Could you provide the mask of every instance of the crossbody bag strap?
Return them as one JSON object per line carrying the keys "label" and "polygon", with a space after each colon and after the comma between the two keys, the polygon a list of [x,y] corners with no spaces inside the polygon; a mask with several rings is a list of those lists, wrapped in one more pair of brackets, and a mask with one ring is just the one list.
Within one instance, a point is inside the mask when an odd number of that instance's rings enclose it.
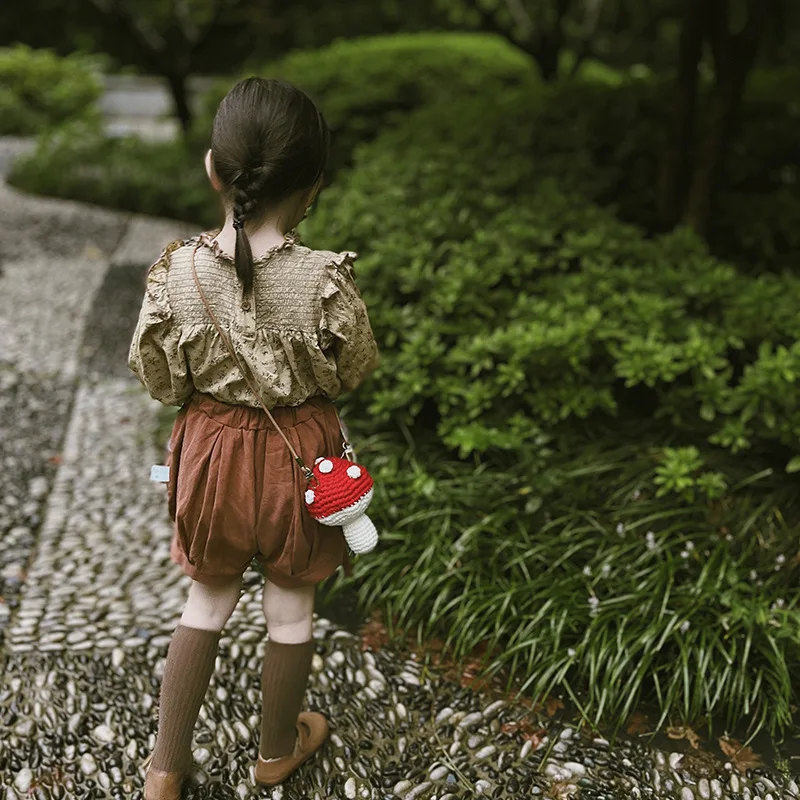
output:
{"label": "crossbody bag strap", "polygon": [[[260,394],[237,355],[231,341],[224,332],[216,316],[210,306],[200,283],[196,270],[195,256],[201,244],[197,245],[192,254],[192,268],[193,278],[202,302],[214,326],[243,376],[248,385],[275,428],[286,444],[290,452],[307,480],[314,479],[313,471],[306,465],[301,456],[297,454],[264,402]],[[345,452],[352,452],[337,411],[334,406],[335,411],[344,442]]]}

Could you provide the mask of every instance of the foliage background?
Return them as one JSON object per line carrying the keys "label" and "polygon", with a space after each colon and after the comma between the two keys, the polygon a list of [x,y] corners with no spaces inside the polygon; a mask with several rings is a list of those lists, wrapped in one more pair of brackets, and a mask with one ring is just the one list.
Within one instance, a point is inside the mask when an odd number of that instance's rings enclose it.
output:
{"label": "foliage background", "polygon": [[[800,283],[796,268],[800,207],[796,137],[800,90],[793,11],[782,3],[761,34],[766,42],[725,128],[707,225],[673,224],[661,213],[663,156],[673,141],[690,3],[604,3],[593,31],[574,4],[541,4],[546,12],[530,30],[501,3],[355,4],[318,39],[303,14],[328,12],[319,4],[298,4],[284,19],[244,4],[222,25],[210,0],[195,40],[163,4],[143,5],[145,20],[162,19],[172,58],[131,42],[117,57],[169,80],[186,132],[168,144],[108,136],[91,104],[97,92],[90,66],[46,56],[41,63],[60,70],[31,93],[12,91],[18,130],[42,130],[35,153],[15,165],[10,181],[24,189],[214,225],[220,214],[200,165],[213,108],[237,76],[255,71],[295,80],[321,103],[335,131],[335,148],[326,191],[301,232],[311,246],[361,251],[356,270],[383,356],[380,369],[343,404],[361,456],[377,479],[373,514],[383,536],[377,552],[356,560],[354,580],[365,608],[380,608],[393,624],[416,627],[420,639],[439,636],[457,658],[484,646],[490,672],[504,669],[536,697],[563,689],[589,719],[621,725],[643,699],[655,700],[665,721],[746,720],[752,729],[786,730],[796,709],[800,639],[798,620],[800,421],[797,386],[800,369]],[[682,194],[702,171],[714,105],[725,86],[727,45],[708,30],[695,69],[695,108]],[[192,119],[181,108],[181,83],[208,64],[228,71]],[[96,11],[70,18],[89,48],[110,47],[115,33]],[[215,62],[207,44],[218,34],[238,43],[239,60]],[[335,41],[337,22],[353,33],[394,33]],[[35,78],[39,55],[14,51]],[[64,109],[52,87],[64,86],[73,105]],[[262,50],[247,43],[258,29]]]}

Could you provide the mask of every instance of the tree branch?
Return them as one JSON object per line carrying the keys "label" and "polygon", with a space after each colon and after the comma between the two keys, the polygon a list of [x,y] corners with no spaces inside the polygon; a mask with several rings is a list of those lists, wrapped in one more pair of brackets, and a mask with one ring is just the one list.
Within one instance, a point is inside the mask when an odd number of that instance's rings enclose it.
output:
{"label": "tree branch", "polygon": [[657,182],[656,205],[660,222],[664,229],[669,229],[676,224],[681,214],[684,195],[690,181],[692,141],[695,123],[698,85],[698,68],[702,57],[703,45],[709,29],[709,0],[684,0],[683,13],[678,58],[678,69],[670,128],[661,157]]}
{"label": "tree branch", "polygon": [[535,28],[534,24],[530,16],[520,0],[506,0],[506,5],[512,17],[517,25],[522,29],[523,33],[526,38],[532,34]]}
{"label": "tree branch", "polygon": [[499,24],[493,11],[487,11],[477,2],[473,0],[472,5],[476,12],[478,12],[480,29],[485,32],[498,34],[516,46],[520,44],[514,40],[509,30],[505,27]]}
{"label": "tree branch", "polygon": [[584,31],[588,38],[591,38],[596,32],[600,17],[605,1],[606,0],[585,0],[586,9],[584,23]]}
{"label": "tree branch", "polygon": [[220,21],[224,12],[237,6],[240,5],[240,0],[217,0],[214,5],[214,11],[211,19],[202,32],[195,44],[199,47],[200,45],[204,44],[211,34],[216,28]]}
{"label": "tree branch", "polygon": [[734,51],[746,60],[750,60],[754,58],[766,26],[767,20],[773,7],[773,0],[748,0],[748,17],[745,25],[741,31],[731,37]]}
{"label": "tree branch", "polygon": [[592,42],[597,30],[601,13],[605,0],[585,0],[586,11],[583,23],[583,34],[576,50],[576,57],[570,72],[570,76],[576,76],[585,59],[592,54]]}
{"label": "tree branch", "polygon": [[730,11],[730,0],[705,0],[706,10],[706,22],[708,33],[708,38],[717,71],[726,63],[731,39],[728,27],[728,22]]}
{"label": "tree branch", "polygon": [[153,28],[145,23],[131,8],[127,0],[89,0],[101,13],[115,16],[148,51],[161,55],[167,50],[166,40]]}
{"label": "tree branch", "polygon": [[185,38],[191,45],[195,45],[198,41],[200,37],[200,31],[191,16],[186,0],[173,0],[172,5],[173,14]]}
{"label": "tree branch", "polygon": [[[705,234],[709,224],[714,194],[719,178],[719,173],[724,162],[731,134],[739,113],[747,77],[753,67],[760,43],[772,6],[772,0],[748,0],[748,17],[744,27],[738,34],[732,34],[728,26],[728,17],[712,20],[710,25],[715,62],[715,83],[707,101],[705,130],[700,144],[684,213],[684,222],[701,234]],[[718,0],[720,9],[728,14],[729,0]]]}

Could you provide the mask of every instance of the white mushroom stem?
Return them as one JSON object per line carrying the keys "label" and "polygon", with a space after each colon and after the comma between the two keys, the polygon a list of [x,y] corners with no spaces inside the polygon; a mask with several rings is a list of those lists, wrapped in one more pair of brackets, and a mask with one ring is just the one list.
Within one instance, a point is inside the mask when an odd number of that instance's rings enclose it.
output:
{"label": "white mushroom stem", "polygon": [[323,524],[333,526],[341,525],[348,545],[353,552],[357,554],[369,552],[375,548],[378,540],[378,535],[375,526],[365,513],[371,501],[373,494],[373,488],[371,488],[362,497],[353,504],[318,520]]}
{"label": "white mushroom stem", "polygon": [[342,526],[345,539],[351,550],[356,554],[360,554],[369,552],[373,550],[377,544],[378,540],[378,534],[375,526],[366,514],[361,514],[353,520],[346,523]]}

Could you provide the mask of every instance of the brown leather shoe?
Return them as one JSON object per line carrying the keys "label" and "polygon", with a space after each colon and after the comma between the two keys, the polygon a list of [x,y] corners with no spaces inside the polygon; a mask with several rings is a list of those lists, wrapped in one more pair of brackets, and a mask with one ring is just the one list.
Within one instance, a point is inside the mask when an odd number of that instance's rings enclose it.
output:
{"label": "brown leather shoe", "polygon": [[183,783],[186,777],[184,773],[155,770],[150,767],[152,759],[152,754],[144,761],[143,766],[146,770],[144,790],[144,800],[181,800]]}
{"label": "brown leather shoe", "polygon": [[266,761],[259,755],[255,770],[255,778],[257,782],[267,785],[274,785],[281,782],[291,774],[304,762],[316,752],[328,736],[329,728],[327,721],[322,714],[315,712],[301,712],[298,718],[297,727],[297,737],[293,753],[271,761]]}

